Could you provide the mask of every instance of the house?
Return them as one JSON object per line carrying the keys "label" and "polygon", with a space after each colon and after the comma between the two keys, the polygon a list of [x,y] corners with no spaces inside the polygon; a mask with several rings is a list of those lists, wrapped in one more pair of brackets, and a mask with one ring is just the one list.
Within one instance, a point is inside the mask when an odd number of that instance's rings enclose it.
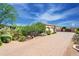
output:
{"label": "house", "polygon": [[49,31],[49,29],[51,33],[55,33],[56,31],[56,26],[54,25],[49,24],[47,25],[46,26],[46,31]]}
{"label": "house", "polygon": [[57,32],[61,32],[62,27],[58,26],[56,26],[56,30]]}
{"label": "house", "polygon": [[75,32],[75,28],[69,27],[70,28],[66,27],[56,26],[56,31],[59,32]]}

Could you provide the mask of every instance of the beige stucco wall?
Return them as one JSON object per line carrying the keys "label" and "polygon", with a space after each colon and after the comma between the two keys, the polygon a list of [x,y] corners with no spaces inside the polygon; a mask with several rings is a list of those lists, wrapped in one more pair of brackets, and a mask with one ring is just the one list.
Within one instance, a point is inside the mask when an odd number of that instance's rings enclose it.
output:
{"label": "beige stucco wall", "polygon": [[51,33],[55,32],[54,31],[53,26],[46,26],[46,30],[47,32],[50,28]]}

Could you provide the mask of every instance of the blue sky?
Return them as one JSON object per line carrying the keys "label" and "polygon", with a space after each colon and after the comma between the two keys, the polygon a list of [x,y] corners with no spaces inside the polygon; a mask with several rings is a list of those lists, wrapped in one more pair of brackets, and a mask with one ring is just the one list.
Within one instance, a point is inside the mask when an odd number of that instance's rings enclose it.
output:
{"label": "blue sky", "polygon": [[10,6],[11,5],[16,9],[18,16],[17,14],[17,19],[15,23],[18,25],[27,25],[38,22],[42,22],[46,24],[54,24],[60,26],[64,26],[73,27],[71,26],[75,27],[79,27],[79,4],[75,3],[74,4],[72,3],[31,3],[21,4],[23,3],[19,4],[21,3],[17,4],[12,4],[11,2]]}

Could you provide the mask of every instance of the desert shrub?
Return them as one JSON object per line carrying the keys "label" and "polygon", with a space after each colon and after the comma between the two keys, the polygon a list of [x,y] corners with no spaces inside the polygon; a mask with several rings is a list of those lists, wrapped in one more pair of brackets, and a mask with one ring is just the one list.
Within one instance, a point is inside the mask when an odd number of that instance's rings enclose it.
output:
{"label": "desert shrub", "polygon": [[46,25],[40,22],[37,23],[33,24],[32,25],[33,29],[36,33],[37,31],[39,35],[40,34],[44,32],[45,32],[46,27],[44,26]]}
{"label": "desert shrub", "polygon": [[0,30],[0,35],[7,33],[6,32],[4,28]]}
{"label": "desert shrub", "polygon": [[5,27],[5,25],[4,24],[0,24],[0,29]]}
{"label": "desert shrub", "polygon": [[22,31],[13,31],[14,33],[12,35],[13,38],[12,39],[14,42],[16,40],[21,42],[27,40],[25,39],[26,37],[20,32]]}
{"label": "desert shrub", "polygon": [[33,31],[32,30],[30,26],[24,26],[26,27],[22,27],[20,31],[21,31],[21,33],[25,36],[27,36],[29,32]]}
{"label": "desert shrub", "polygon": [[4,43],[7,43],[11,41],[12,37],[10,34],[11,34],[11,31],[9,27],[4,27],[6,28],[1,29],[0,34],[1,41]]}
{"label": "desert shrub", "polygon": [[20,30],[18,26],[12,26],[10,34],[11,34],[12,38],[13,41],[18,40],[19,35],[21,34]]}
{"label": "desert shrub", "polygon": [[19,43],[20,42],[26,41],[26,37],[24,36],[20,36],[18,39]]}
{"label": "desert shrub", "polygon": [[75,28],[75,33],[78,34],[79,34],[79,28],[77,28],[76,30]]}
{"label": "desert shrub", "polygon": [[18,39],[18,32],[16,30],[12,30],[11,32],[12,40],[14,41]]}
{"label": "desert shrub", "polygon": [[24,26],[20,26],[18,27],[20,32],[24,35],[22,36],[26,36],[27,38],[28,35],[33,36],[37,36],[45,31],[45,24],[39,22],[31,25]]}
{"label": "desert shrub", "polygon": [[13,41],[18,40],[18,35],[19,34],[15,33],[12,35],[12,39]]}
{"label": "desert shrub", "polygon": [[0,35],[2,36],[0,37],[2,42],[5,43],[9,43],[11,41],[12,37],[13,36],[6,34],[2,34],[4,35]]}
{"label": "desert shrub", "polygon": [[0,47],[2,44],[2,42],[0,38]]}
{"label": "desert shrub", "polygon": [[79,44],[79,34],[74,34],[73,38],[72,39],[75,44]]}
{"label": "desert shrub", "polygon": [[2,28],[0,31],[0,35],[5,34],[10,34],[11,32],[10,28],[8,27],[4,27],[6,28]]}

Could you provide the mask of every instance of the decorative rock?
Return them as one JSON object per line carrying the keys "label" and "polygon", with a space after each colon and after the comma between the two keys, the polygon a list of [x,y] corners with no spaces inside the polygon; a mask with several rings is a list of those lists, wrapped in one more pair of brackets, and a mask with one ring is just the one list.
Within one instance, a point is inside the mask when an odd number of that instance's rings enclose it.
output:
{"label": "decorative rock", "polygon": [[78,44],[74,44],[73,47],[75,50],[79,51],[79,45]]}

